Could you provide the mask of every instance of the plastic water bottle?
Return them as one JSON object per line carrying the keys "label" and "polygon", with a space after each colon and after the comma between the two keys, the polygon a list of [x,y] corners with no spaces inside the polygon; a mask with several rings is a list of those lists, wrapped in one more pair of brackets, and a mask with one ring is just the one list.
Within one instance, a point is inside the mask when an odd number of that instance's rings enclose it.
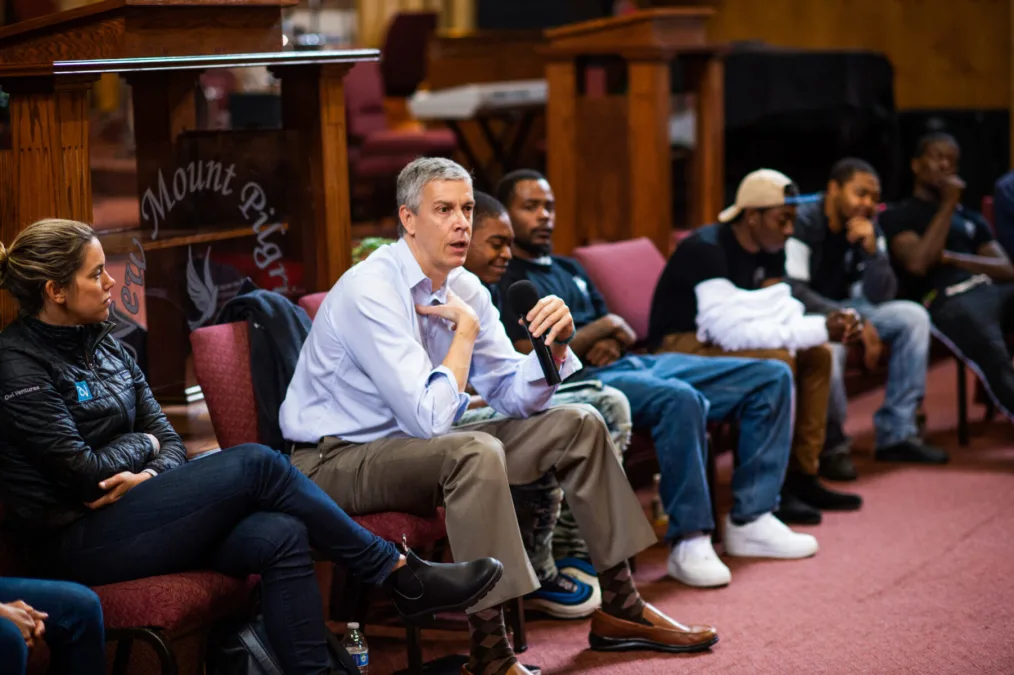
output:
{"label": "plastic water bottle", "polygon": [[369,652],[367,643],[364,635],[359,629],[359,623],[350,621],[347,625],[347,631],[341,644],[346,650],[355,662],[361,675],[368,675],[369,671]]}

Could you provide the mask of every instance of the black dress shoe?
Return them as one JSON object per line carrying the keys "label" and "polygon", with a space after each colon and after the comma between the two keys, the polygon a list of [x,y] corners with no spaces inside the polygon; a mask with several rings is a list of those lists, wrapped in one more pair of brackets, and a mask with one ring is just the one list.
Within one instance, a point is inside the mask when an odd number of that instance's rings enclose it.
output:
{"label": "black dress shoe", "polygon": [[881,461],[923,463],[928,464],[946,464],[950,458],[948,453],[941,449],[923,442],[917,439],[911,439],[875,450],[875,459]]}
{"label": "black dress shoe", "polygon": [[422,560],[408,549],[405,553],[407,563],[390,575],[387,583],[392,588],[395,607],[406,620],[416,619],[437,613],[463,610],[473,605],[487,595],[503,574],[503,566],[497,559],[485,558],[465,563],[433,563]]}
{"label": "black dress shoe", "polygon": [[857,510],[862,507],[862,498],[858,495],[834,491],[823,486],[816,475],[811,475],[793,472],[786,476],[783,493],[789,493],[813,508],[824,510],[846,511]]}
{"label": "black dress shoe", "polygon": [[822,515],[820,511],[808,505],[797,498],[793,494],[783,492],[779,509],[774,512],[774,516],[786,524],[809,525],[817,525],[821,523],[822,519]]}
{"label": "black dress shoe", "polygon": [[850,455],[845,452],[820,457],[820,461],[819,472],[820,476],[828,480],[835,481],[855,481],[857,478],[857,473],[853,462]]}

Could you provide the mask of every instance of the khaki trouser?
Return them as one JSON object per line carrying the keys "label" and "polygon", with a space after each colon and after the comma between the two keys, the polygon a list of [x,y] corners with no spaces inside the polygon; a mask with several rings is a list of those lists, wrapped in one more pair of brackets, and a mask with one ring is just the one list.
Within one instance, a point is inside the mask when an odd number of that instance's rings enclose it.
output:
{"label": "khaki trouser", "polygon": [[677,333],[666,336],[663,340],[659,351],[677,352],[705,356],[729,356],[781,360],[792,369],[796,384],[796,416],[790,467],[814,476],[818,471],[820,454],[823,449],[825,439],[833,359],[831,349],[826,345],[798,351],[794,358],[786,349],[765,349],[728,352],[716,346],[700,342],[695,333]]}
{"label": "khaki trouser", "polygon": [[455,560],[465,561],[490,556],[502,561],[505,573],[493,590],[469,612],[493,607],[537,589],[539,584],[527,556],[518,527],[509,485],[529,484],[552,470],[563,488],[597,570],[612,568],[658,541],[626,479],[607,429],[593,409],[580,404],[556,407],[527,419],[501,419],[456,428],[447,434],[430,440],[394,436],[359,445],[332,437],[324,438],[317,448],[294,452],[292,463],[332,497],[350,515],[389,511],[427,515],[439,504],[445,505],[448,537]]}

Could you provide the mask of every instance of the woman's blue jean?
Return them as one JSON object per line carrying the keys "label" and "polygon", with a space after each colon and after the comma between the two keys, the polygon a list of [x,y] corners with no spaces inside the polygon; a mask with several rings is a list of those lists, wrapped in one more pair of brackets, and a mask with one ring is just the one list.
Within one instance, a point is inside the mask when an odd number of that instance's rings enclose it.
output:
{"label": "woman's blue jean", "polygon": [[116,502],[89,514],[61,531],[49,550],[56,575],[93,586],[195,569],[212,569],[231,576],[262,575],[262,610],[268,635],[284,673],[316,675],[329,672],[324,616],[311,558],[311,547],[344,566],[368,583],[380,583],[390,574],[400,555],[394,546],[359,526],[325,493],[291,465],[289,458],[261,445],[247,444],[198,459],[139,484]]}
{"label": "woman's blue jean", "polygon": [[[106,675],[104,632],[102,610],[98,597],[89,588],[70,582],[15,578],[0,578],[0,603],[9,603],[21,600],[38,611],[46,613],[44,639],[50,651],[50,675]],[[16,675],[22,675],[26,672],[29,652],[27,645],[17,625],[7,619],[0,619],[0,672]]]}

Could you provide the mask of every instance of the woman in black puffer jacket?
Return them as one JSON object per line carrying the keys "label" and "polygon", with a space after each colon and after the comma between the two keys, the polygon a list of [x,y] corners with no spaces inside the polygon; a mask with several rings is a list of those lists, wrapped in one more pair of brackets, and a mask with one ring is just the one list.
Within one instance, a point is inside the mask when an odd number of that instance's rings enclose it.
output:
{"label": "woman in black puffer jacket", "polygon": [[71,220],[44,220],[25,228],[7,251],[0,243],[0,285],[17,299],[22,314],[0,334],[0,493],[10,522],[34,539],[48,573],[92,586],[206,567],[236,576],[262,575],[263,613],[269,637],[285,673],[328,673],[324,620],[309,545],[349,568],[366,582],[391,584],[398,609],[411,616],[444,608],[463,609],[485,595],[502,573],[499,562],[488,559],[460,565],[427,564],[358,526],[331,499],[291,465],[286,456],[251,443],[188,462],[185,447],[157,404],[138,366],[110,334],[111,279],[102,248],[91,227]]}

